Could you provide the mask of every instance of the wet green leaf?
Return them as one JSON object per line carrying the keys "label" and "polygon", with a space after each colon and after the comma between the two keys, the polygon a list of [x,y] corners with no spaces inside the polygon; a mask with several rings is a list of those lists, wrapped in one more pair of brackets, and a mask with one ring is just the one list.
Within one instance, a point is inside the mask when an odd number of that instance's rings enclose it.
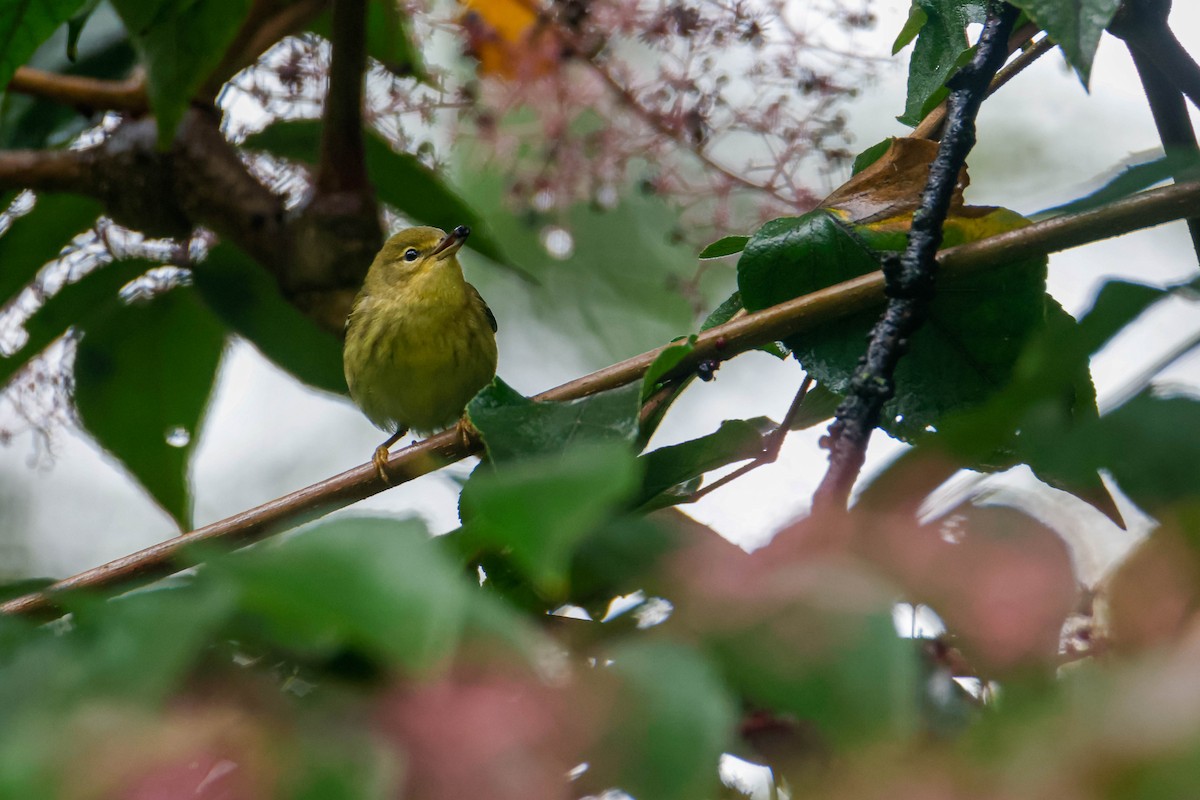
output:
{"label": "wet green leaf", "polygon": [[714,259],[741,252],[749,240],[749,236],[739,235],[730,235],[710,244],[703,249],[699,255],[699,259]]}
{"label": "wet green leaf", "polygon": [[224,347],[225,330],[200,301],[191,287],[179,287],[152,299],[119,306],[88,323],[77,350],[74,368],[76,406],[83,424],[100,446],[116,457],[182,529],[190,529],[192,503],[187,470],[198,439],[200,426]]}
{"label": "wet green leaf", "polygon": [[23,65],[43,42],[51,36],[57,28],[77,13],[86,0],[15,0],[0,4],[0,87],[7,87],[18,67]]}
{"label": "wet green leaf", "polygon": [[[775,423],[764,416],[747,420],[726,420],[711,434],[678,444],[662,447],[641,456],[639,460],[644,464],[644,479],[638,502],[639,506],[652,501],[662,493],[717,468],[741,461],[752,459],[762,454],[765,444],[765,435],[775,428]],[[678,496],[673,503],[687,498]],[[670,503],[656,503],[656,508]]]}
{"label": "wet green leaf", "polygon": [[983,22],[986,16],[986,4],[977,0],[914,0],[914,7],[902,35],[910,35],[922,13],[925,17],[910,59],[907,97],[905,111],[898,119],[906,125],[914,126],[946,96],[945,84],[955,71],[969,60],[971,48],[965,34],[967,24]]}

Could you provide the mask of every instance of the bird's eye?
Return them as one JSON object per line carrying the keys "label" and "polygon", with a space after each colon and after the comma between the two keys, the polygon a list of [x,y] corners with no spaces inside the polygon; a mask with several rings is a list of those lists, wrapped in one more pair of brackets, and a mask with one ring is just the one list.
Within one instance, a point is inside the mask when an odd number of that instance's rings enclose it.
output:
{"label": "bird's eye", "polygon": [[405,252],[404,256],[405,260],[410,262],[414,261],[419,257],[419,253],[416,249],[410,248]]}

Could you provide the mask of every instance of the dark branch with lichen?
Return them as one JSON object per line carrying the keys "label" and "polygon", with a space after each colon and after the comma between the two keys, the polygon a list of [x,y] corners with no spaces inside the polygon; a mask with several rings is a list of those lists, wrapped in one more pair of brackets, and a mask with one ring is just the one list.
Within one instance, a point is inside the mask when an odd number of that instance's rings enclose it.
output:
{"label": "dark branch with lichen", "polygon": [[814,506],[824,508],[845,507],[851,488],[863,464],[871,432],[878,425],[884,404],[894,395],[894,371],[911,337],[923,324],[933,295],[937,264],[936,256],[958,176],[975,141],[975,119],[992,80],[1006,59],[1008,37],[1019,12],[1006,3],[989,15],[972,60],[949,81],[946,128],[918,208],[913,217],[907,247],[900,256],[887,259],[883,266],[888,306],[871,333],[868,348],[825,440],[830,453],[829,467],[814,499]]}

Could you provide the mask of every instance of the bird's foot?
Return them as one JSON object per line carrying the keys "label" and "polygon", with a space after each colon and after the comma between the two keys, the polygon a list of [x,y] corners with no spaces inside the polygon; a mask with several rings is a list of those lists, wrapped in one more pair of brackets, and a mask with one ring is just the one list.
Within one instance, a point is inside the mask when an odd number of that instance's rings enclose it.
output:
{"label": "bird's foot", "polygon": [[380,479],[386,484],[390,485],[390,480],[386,470],[389,454],[389,449],[387,443],[376,448],[373,455],[372,462]]}
{"label": "bird's foot", "polygon": [[465,450],[470,451],[475,449],[481,442],[481,433],[468,419],[465,415],[458,420],[455,426],[456,435],[460,446]]}

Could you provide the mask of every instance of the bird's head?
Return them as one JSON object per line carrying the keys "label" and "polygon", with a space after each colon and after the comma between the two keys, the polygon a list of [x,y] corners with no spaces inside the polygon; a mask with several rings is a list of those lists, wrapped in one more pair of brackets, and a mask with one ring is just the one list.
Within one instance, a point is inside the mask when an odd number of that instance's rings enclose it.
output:
{"label": "bird's head", "polygon": [[449,235],[439,228],[422,226],[401,230],[388,239],[370,268],[371,277],[376,277],[390,283],[400,281],[446,262],[456,262],[455,256],[470,234],[468,226],[457,226]]}

